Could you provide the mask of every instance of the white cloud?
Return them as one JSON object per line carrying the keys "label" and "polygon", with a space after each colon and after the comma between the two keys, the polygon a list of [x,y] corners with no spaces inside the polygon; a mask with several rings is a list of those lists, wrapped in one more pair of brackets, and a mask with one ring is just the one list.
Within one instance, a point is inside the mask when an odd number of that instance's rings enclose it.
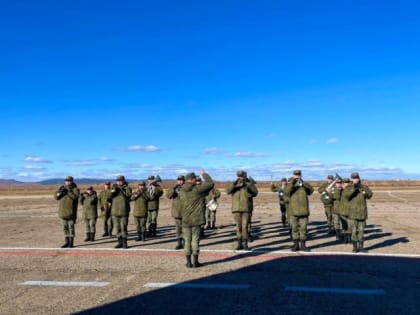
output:
{"label": "white cloud", "polygon": [[161,151],[161,149],[160,148],[153,145],[144,146],[134,145],[132,146],[128,146],[127,148],[123,149],[123,151],[134,152],[154,152]]}
{"label": "white cloud", "polygon": [[37,163],[52,163],[52,162],[46,159],[39,157],[41,156],[29,155],[25,155],[24,160],[24,161],[28,162]]}
{"label": "white cloud", "polygon": [[222,151],[219,149],[215,147],[211,147],[213,148],[208,148],[203,150],[203,153],[206,154],[220,154]]}
{"label": "white cloud", "polygon": [[333,138],[329,138],[327,141],[327,144],[334,144],[339,142],[338,138],[332,137]]}
{"label": "white cloud", "polygon": [[241,151],[234,153],[233,156],[238,157],[244,157],[248,158],[249,157],[253,158],[258,157],[264,157],[268,156],[266,154],[253,152],[247,151]]}

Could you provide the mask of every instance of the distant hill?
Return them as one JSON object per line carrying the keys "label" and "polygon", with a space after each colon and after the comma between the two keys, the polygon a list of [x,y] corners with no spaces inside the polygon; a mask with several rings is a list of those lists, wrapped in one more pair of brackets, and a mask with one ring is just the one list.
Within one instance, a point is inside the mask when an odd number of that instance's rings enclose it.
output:
{"label": "distant hill", "polygon": [[[33,184],[31,183],[17,181],[13,179],[0,179],[0,186],[13,186],[24,185]],[[35,182],[34,184],[36,184]]]}
{"label": "distant hill", "polygon": [[[102,179],[94,178],[76,178],[75,180],[76,184],[84,184],[91,185],[104,183],[105,181],[109,181],[113,182],[113,180]],[[63,178],[51,178],[53,179],[49,179],[38,182],[38,184],[45,185],[56,185],[63,184],[64,180]]]}

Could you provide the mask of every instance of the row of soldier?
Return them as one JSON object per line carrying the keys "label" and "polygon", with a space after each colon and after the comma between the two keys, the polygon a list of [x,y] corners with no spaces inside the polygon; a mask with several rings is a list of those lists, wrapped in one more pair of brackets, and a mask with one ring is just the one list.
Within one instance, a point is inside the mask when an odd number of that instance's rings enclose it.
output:
{"label": "row of soldier", "polygon": [[[91,186],[81,195],[72,176],[66,176],[65,183],[54,194],[55,199],[59,201],[59,216],[61,220],[65,239],[64,247],[73,247],[75,234],[74,228],[77,218],[77,208],[79,201],[83,206],[83,217],[86,227],[86,241],[94,241],[99,207],[104,224],[104,237],[111,237],[114,227],[116,231],[117,241],[115,248],[128,248],[127,242],[128,234],[127,228],[130,211],[130,201],[133,201],[133,216],[135,221],[137,234],[136,241],[145,241],[147,237],[156,237],[159,198],[164,194],[159,177],[150,176],[146,182],[140,182],[134,192],[123,176],[119,175],[113,185],[109,182],[104,183],[104,189],[97,195]],[[214,187],[214,183],[209,174],[202,170],[201,175],[204,181],[194,173],[189,173],[185,176],[178,176],[175,185],[166,191],[166,196],[172,200],[171,214],[175,221],[177,243],[175,249],[184,249],[188,267],[198,267],[199,241],[203,236],[205,226],[209,229],[215,229],[217,200],[220,196],[220,191]],[[363,251],[363,232],[367,216],[366,200],[372,197],[372,191],[365,185],[361,185],[358,173],[351,173],[351,180],[336,179],[332,186],[333,177],[328,175],[328,182],[318,188],[326,210],[327,221],[330,231],[334,229],[338,239],[344,238],[349,243],[350,234],[354,252]],[[278,193],[283,226],[289,226],[293,243],[291,250],[310,251],[306,245],[306,235],[309,216],[309,204],[308,197],[315,189],[307,182],[302,180],[301,171],[296,169],[290,179],[281,179],[281,185],[271,185],[271,190]],[[236,224],[237,250],[243,249],[248,250],[248,240],[250,236],[250,226],[253,207],[253,198],[257,196],[258,190],[253,179],[248,177],[245,171],[239,170],[235,181],[228,183],[226,193],[232,196],[232,213]]]}

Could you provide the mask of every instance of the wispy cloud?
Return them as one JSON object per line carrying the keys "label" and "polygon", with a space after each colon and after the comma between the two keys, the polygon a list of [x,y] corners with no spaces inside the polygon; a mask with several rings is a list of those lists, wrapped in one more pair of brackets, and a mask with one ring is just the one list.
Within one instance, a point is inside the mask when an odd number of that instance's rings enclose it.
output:
{"label": "wispy cloud", "polygon": [[153,145],[144,146],[136,145],[132,145],[134,146],[129,146],[123,149],[123,151],[130,152],[156,152],[161,151],[161,148],[157,147]]}
{"label": "wispy cloud", "polygon": [[238,157],[243,158],[241,157],[249,158],[266,157],[267,155],[268,154],[254,152],[248,151],[238,151],[240,152],[236,152],[232,155],[235,157]]}
{"label": "wispy cloud", "polygon": [[211,148],[204,149],[203,152],[205,154],[218,154],[222,153],[222,150],[219,149],[215,147],[211,147]]}
{"label": "wispy cloud", "polygon": [[338,138],[334,137],[331,138],[330,137],[327,141],[327,144],[335,144],[339,142]]}
{"label": "wispy cloud", "polygon": [[52,163],[52,161],[45,159],[39,156],[33,155],[25,155],[24,160],[24,161],[34,163]]}

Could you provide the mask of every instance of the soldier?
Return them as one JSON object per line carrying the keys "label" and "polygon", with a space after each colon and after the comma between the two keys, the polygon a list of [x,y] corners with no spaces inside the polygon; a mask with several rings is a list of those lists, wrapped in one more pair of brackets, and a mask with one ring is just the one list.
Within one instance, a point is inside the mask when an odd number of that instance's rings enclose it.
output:
{"label": "soldier", "polygon": [[[248,230],[247,228],[248,234],[248,240],[251,241],[252,241],[252,217],[254,208],[253,199],[256,195],[255,196],[251,195],[249,195],[248,200],[249,215],[248,224]],[[246,176],[248,181],[249,180],[251,184],[253,184],[258,194],[258,190],[256,186],[257,183],[256,182],[251,176],[247,177],[247,173],[245,171],[245,178]],[[248,249],[246,245],[244,249]]]}
{"label": "soldier", "polygon": [[232,195],[232,211],[236,225],[237,247],[234,249],[239,250],[243,249],[248,250],[248,241],[249,233],[248,233],[250,214],[250,198],[256,197],[258,193],[258,190],[254,183],[250,181],[247,177],[247,173],[243,170],[239,170],[237,173],[237,179],[233,182],[229,183],[226,188],[226,193]]}
{"label": "soldier", "polygon": [[[205,196],[203,196],[202,200],[203,214],[204,222],[202,226],[200,226],[200,238],[205,238],[205,233],[204,229],[206,220],[206,202],[205,202],[207,195]],[[202,184],[201,178],[200,176],[196,176],[196,185],[199,186]]]}
{"label": "soldier", "polygon": [[156,178],[152,175],[149,176],[147,181],[146,188],[149,194],[148,211],[147,225],[148,233],[148,237],[156,237],[157,224],[157,220],[159,208],[159,199],[163,194],[163,190],[160,185],[160,178]]}
{"label": "soldier", "polygon": [[285,188],[285,193],[286,197],[289,201],[288,208],[290,221],[292,228],[292,233],[293,245],[291,249],[292,251],[296,251],[300,249],[304,251],[310,251],[306,246],[307,230],[307,226],[310,214],[309,209],[309,203],[308,196],[312,194],[314,190],[310,184],[302,180],[301,174],[301,170],[295,170],[291,181]]}
{"label": "soldier", "polygon": [[352,183],[344,190],[343,195],[349,202],[349,220],[352,227],[352,232],[351,237],[353,245],[353,250],[351,251],[355,253],[359,252],[367,252],[364,248],[364,230],[368,216],[367,205],[366,199],[370,199],[373,195],[373,193],[367,185],[363,185],[357,172],[351,173],[351,179]]}
{"label": "soldier", "polygon": [[96,226],[96,222],[98,215],[98,198],[96,192],[91,185],[90,187],[88,187],[86,192],[81,195],[80,202],[83,207],[83,218],[85,222],[86,228],[86,235],[85,242],[90,241],[94,241],[95,239]]}
{"label": "soldier", "polygon": [[328,234],[332,234],[334,232],[332,218],[332,212],[333,202],[331,198],[325,198],[327,195],[326,194],[326,190],[328,186],[332,183],[334,179],[333,175],[328,175],[327,178],[327,182],[323,183],[319,188],[318,191],[321,195],[321,201],[323,202],[327,221],[328,230]]}
{"label": "soldier", "polygon": [[287,184],[287,180],[286,178],[282,178],[280,182],[280,185],[278,186],[273,183],[270,184],[270,188],[272,192],[276,192],[278,195],[279,199],[279,203],[281,214],[281,219],[283,227],[287,226],[286,206],[285,198],[284,194],[284,190]]}
{"label": "soldier", "polygon": [[182,175],[178,175],[175,186],[169,188],[166,193],[167,198],[172,199],[171,214],[175,221],[176,234],[177,244],[175,248],[177,250],[183,248],[182,227],[182,212],[180,200],[179,195],[181,189],[185,182],[185,177]]}
{"label": "soldier", "polygon": [[341,206],[341,197],[343,189],[343,183],[341,178],[340,178],[338,179],[337,179],[334,187],[329,191],[327,190],[329,195],[333,202],[332,213],[332,219],[334,227],[336,234],[336,240],[338,241],[343,239],[342,226],[340,218]]}
{"label": "soldier", "polygon": [[132,189],[128,185],[123,175],[119,175],[116,180],[116,184],[112,184],[111,197],[110,202],[112,203],[111,212],[114,227],[116,228],[116,233],[118,240],[118,244],[113,248],[128,248],[127,241],[128,234],[127,231],[128,221],[130,209],[130,199],[132,195]]}
{"label": "soldier", "polygon": [[[349,202],[345,197],[344,199],[343,194],[341,191],[340,205],[339,203],[340,218],[341,224],[344,243],[346,244],[350,243],[351,239],[351,227],[349,224]],[[349,178],[344,178],[343,181],[343,191],[349,186],[351,182]]]}
{"label": "soldier", "polygon": [[76,185],[72,176],[67,176],[65,179],[65,184],[59,187],[59,188],[54,194],[54,198],[59,201],[59,208],[58,213],[61,220],[62,225],[65,238],[65,243],[60,247],[65,248],[71,248],[74,246],[75,230],[74,224],[75,226],[77,219],[78,200],[80,192]]}
{"label": "soldier", "polygon": [[107,236],[112,237],[113,226],[111,214],[111,203],[109,202],[111,194],[111,183],[108,181],[104,183],[104,190],[102,190],[99,194],[99,206],[101,211],[101,215],[103,219],[103,226],[104,232],[102,236],[105,237]]}
{"label": "soldier", "polygon": [[215,229],[216,216],[216,212],[218,207],[218,199],[220,198],[221,194],[219,190],[215,187],[214,187],[206,197],[205,201],[206,207],[206,229]]}
{"label": "soldier", "polygon": [[[202,205],[203,199],[209,192],[214,187],[214,183],[211,177],[203,170],[199,171],[205,180],[201,185],[196,185],[196,175],[193,173],[189,173],[185,176],[186,182],[182,187],[179,194],[182,212],[181,211],[182,221],[182,234],[185,242],[184,246],[184,250],[186,257],[186,267],[189,268],[193,267],[196,268],[202,266],[198,261],[200,232],[200,226],[204,224],[204,209]],[[191,255],[193,255],[193,263],[191,263]]]}
{"label": "soldier", "polygon": [[138,184],[138,188],[134,192],[131,198],[132,201],[134,201],[134,208],[133,213],[134,219],[136,226],[137,236],[136,241],[146,241],[146,222],[148,214],[148,207],[147,209],[149,199],[149,195],[146,189],[146,183],[143,181]]}

